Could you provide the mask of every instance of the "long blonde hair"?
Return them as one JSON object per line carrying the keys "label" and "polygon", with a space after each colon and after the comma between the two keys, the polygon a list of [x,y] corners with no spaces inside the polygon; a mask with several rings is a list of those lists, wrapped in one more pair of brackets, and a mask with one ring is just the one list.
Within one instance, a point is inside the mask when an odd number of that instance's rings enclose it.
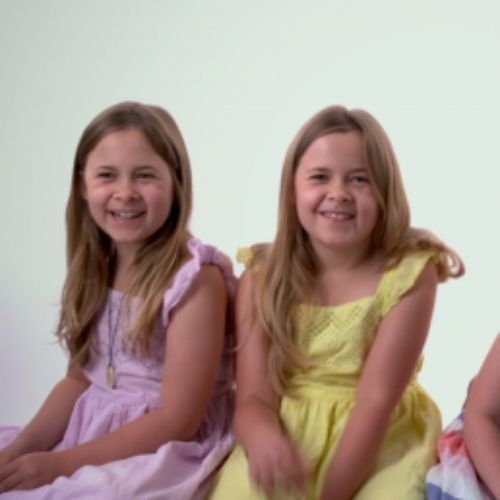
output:
{"label": "long blonde hair", "polygon": [[112,241],[95,223],[82,196],[83,171],[89,154],[106,135],[112,132],[135,128],[141,131],[156,152],[168,164],[173,180],[173,201],[170,213],[163,226],[144,243],[137,253],[133,265],[131,282],[126,292],[128,297],[135,296],[141,298],[141,307],[129,331],[139,352],[146,357],[149,353],[149,343],[162,302],[163,294],[175,272],[188,255],[187,242],[190,236],[187,228],[192,204],[191,168],[187,150],[179,128],[172,117],[163,108],[134,102],[122,102],[106,109],[93,119],[83,132],[77,147],[74,160],[71,187],[66,210],[67,242],[67,273],[63,290],[60,316],[55,335],[68,350],[72,360],[83,366],[89,359],[90,338],[95,318],[105,302],[108,288],[112,282],[115,263],[115,254]]}
{"label": "long blonde hair", "polygon": [[356,130],[361,133],[367,161],[368,172],[380,209],[380,218],[373,232],[372,249],[382,251],[388,268],[397,264],[406,253],[420,249],[435,249],[438,255],[436,262],[440,280],[460,276],[464,271],[462,262],[457,254],[428,232],[410,227],[410,212],[397,160],[388,136],[375,118],[365,111],[358,109],[349,110],[340,106],[331,106],[319,112],[303,125],[288,148],[282,170],[277,231],[274,241],[271,245],[255,247],[253,261],[255,313],[266,335],[269,352],[269,370],[273,386],[278,393],[283,393],[287,377],[293,365],[303,367],[314,362],[303,357],[297,350],[291,312],[293,305],[310,298],[318,269],[315,255],[307,234],[300,224],[295,207],[295,194],[294,179],[297,166],[308,147],[318,138],[331,133],[343,133]]}

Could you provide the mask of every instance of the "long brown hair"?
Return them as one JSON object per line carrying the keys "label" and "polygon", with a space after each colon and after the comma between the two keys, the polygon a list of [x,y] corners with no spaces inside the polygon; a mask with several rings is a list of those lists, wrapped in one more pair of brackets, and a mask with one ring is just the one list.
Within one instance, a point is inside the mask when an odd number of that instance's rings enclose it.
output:
{"label": "long brown hair", "polygon": [[188,256],[187,242],[189,238],[188,225],[192,203],[191,169],[187,150],[179,128],[173,118],[162,108],[135,102],[122,102],[106,109],[93,119],[82,133],[75,154],[70,193],[66,210],[67,242],[67,273],[63,290],[60,317],[55,336],[67,347],[73,361],[83,366],[88,361],[91,332],[95,318],[105,301],[108,287],[112,281],[115,261],[113,242],[95,223],[82,196],[83,171],[89,154],[106,135],[112,132],[135,128],[141,131],[156,152],[168,164],[173,180],[173,201],[170,213],[163,226],[148,239],[138,251],[133,264],[131,283],[126,291],[128,297],[135,296],[141,298],[141,306],[137,316],[129,330],[140,353],[146,356],[149,352],[149,343],[162,302],[163,293],[179,266]]}
{"label": "long brown hair", "polygon": [[380,209],[380,218],[373,232],[372,249],[381,251],[385,257],[386,269],[396,265],[406,253],[420,249],[434,249],[437,253],[436,263],[440,280],[460,276],[464,271],[462,262],[457,254],[428,232],[410,227],[410,211],[402,181],[398,163],[388,136],[375,118],[365,111],[358,109],[349,110],[340,106],[331,106],[319,112],[303,125],[288,148],[282,170],[277,231],[272,245],[254,247],[254,294],[256,315],[264,330],[268,342],[270,375],[273,386],[278,393],[283,392],[288,374],[292,366],[304,366],[312,363],[301,355],[295,346],[291,310],[294,305],[309,299],[317,272],[316,258],[307,234],[301,226],[296,212],[294,179],[297,167],[306,150],[317,139],[328,134],[355,131],[361,133],[367,161],[368,171]]}

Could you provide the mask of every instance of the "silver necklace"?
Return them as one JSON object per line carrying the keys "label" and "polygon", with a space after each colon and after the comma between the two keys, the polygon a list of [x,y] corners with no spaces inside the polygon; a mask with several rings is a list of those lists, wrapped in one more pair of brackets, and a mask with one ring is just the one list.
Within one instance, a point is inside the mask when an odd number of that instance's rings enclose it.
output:
{"label": "silver necklace", "polygon": [[119,302],[118,311],[115,321],[113,322],[112,316],[111,299],[107,308],[108,324],[108,355],[106,373],[106,380],[107,384],[111,389],[115,388],[116,377],[114,361],[114,346],[120,322],[124,295],[122,295]]}

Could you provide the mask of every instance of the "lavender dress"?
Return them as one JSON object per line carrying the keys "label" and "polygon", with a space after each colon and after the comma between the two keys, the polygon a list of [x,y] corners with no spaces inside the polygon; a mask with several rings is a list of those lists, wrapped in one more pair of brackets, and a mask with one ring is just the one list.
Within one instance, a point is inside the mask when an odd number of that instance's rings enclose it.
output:
{"label": "lavender dress", "polygon": [[[172,285],[165,293],[161,317],[158,321],[153,342],[153,357],[145,359],[130,354],[120,335],[121,325],[117,328],[118,316],[123,302],[121,292],[109,290],[108,299],[97,321],[97,330],[90,361],[84,370],[91,383],[75,404],[65,435],[55,449],[64,449],[94,439],[118,428],[142,415],[158,408],[160,404],[160,394],[165,345],[165,331],[169,324],[171,310],[181,300],[204,263],[218,266],[223,274],[230,294],[234,293],[235,282],[230,261],[213,247],[202,244],[199,240],[191,239],[188,245],[192,258],[177,272]],[[51,484],[29,491],[13,491],[0,495],[1,499],[58,499],[169,499],[182,500],[203,498],[215,471],[225,458],[233,445],[233,438],[230,432],[230,423],[233,404],[233,397],[230,368],[230,354],[226,353],[223,357],[215,389],[196,437],[190,442],[173,441],[163,445],[154,453],[139,455],[98,466],[84,466],[69,477],[59,477]],[[0,427],[0,450],[13,439],[20,429]],[[109,386],[106,374],[110,355],[115,369],[113,390]]]}

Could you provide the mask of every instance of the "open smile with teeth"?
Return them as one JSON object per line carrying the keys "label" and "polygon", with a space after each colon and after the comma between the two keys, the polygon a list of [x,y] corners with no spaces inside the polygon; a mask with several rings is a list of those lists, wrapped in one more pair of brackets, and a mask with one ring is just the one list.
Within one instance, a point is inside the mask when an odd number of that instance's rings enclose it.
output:
{"label": "open smile with teeth", "polygon": [[146,212],[144,211],[127,211],[111,210],[109,211],[114,218],[124,220],[128,220],[137,218],[141,216]]}
{"label": "open smile with teeth", "polygon": [[326,218],[337,221],[343,221],[352,219],[356,216],[354,214],[350,212],[340,211],[321,211],[320,214]]}

